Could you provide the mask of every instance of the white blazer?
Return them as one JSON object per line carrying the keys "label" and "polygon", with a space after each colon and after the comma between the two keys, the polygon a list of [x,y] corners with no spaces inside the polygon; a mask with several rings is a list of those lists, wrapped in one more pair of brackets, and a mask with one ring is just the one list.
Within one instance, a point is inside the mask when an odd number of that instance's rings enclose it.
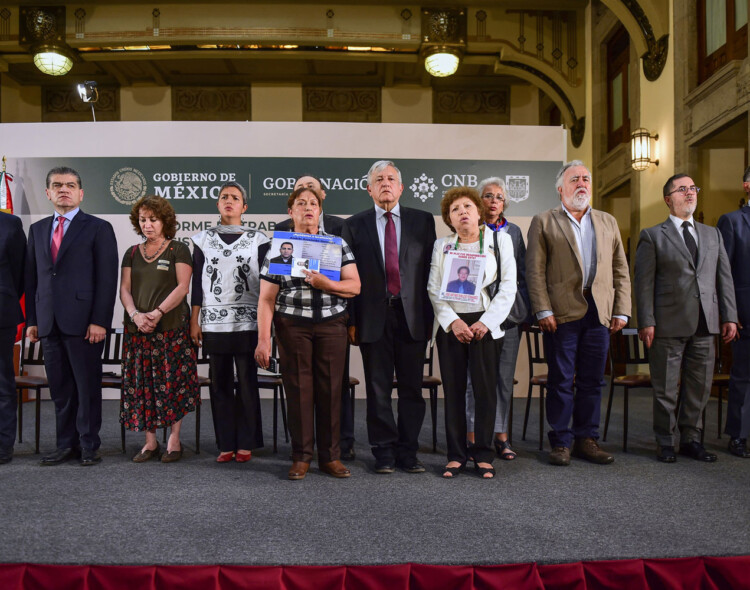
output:
{"label": "white blazer", "polygon": [[[516,267],[512,240],[506,232],[498,232],[497,237],[500,251],[501,273],[499,289],[495,297],[490,300],[486,288],[497,280],[497,266],[494,249],[493,231],[485,226],[483,240],[487,257],[484,276],[480,291],[480,301],[485,311],[479,320],[488,328],[494,340],[500,338],[505,334],[500,327],[509,314],[514,302],[517,289],[516,280]],[[438,238],[435,242],[432,255],[430,273],[428,283],[428,292],[435,314],[433,337],[437,332],[439,326],[449,333],[451,323],[459,318],[448,301],[439,299],[443,276],[444,248],[455,244],[457,236],[454,234],[444,238]]]}

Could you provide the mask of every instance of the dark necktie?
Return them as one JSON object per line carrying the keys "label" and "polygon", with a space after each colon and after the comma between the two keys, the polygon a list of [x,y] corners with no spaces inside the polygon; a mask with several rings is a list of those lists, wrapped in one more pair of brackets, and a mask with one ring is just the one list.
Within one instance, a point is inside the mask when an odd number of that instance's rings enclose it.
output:
{"label": "dark necktie", "polygon": [[398,249],[395,224],[393,220],[391,211],[384,214],[387,218],[385,230],[384,248],[385,252],[385,264],[387,287],[389,293],[393,296],[397,296],[400,292],[401,284],[399,270],[398,253]]}
{"label": "dark necktie", "polygon": [[58,217],[57,225],[53,234],[51,245],[51,257],[54,264],[63,238],[64,226],[64,222],[65,218],[61,216]]}
{"label": "dark necktie", "polygon": [[695,266],[697,266],[698,254],[698,250],[697,245],[692,235],[689,230],[690,224],[687,220],[682,223],[683,233],[683,237],[687,248],[691,255]]}

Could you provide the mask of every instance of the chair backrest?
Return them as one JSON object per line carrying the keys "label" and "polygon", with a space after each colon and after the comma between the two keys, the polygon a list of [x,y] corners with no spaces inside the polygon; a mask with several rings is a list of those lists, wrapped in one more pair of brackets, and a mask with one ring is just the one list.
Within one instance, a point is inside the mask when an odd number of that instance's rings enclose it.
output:
{"label": "chair backrest", "polygon": [[648,364],[649,360],[648,353],[648,348],[638,339],[638,330],[634,328],[626,328],[610,336],[610,359],[615,364]]}
{"label": "chair backrest", "polygon": [[41,340],[34,343],[27,339],[26,334],[26,330],[24,327],[21,345],[21,349],[19,359],[19,375],[23,375],[25,366],[44,366],[43,349],[41,344]]}
{"label": "chair backrest", "polygon": [[434,356],[434,343],[428,341],[425,357],[424,364],[427,365],[427,373],[429,376],[433,376]]}
{"label": "chair backrest", "polygon": [[118,328],[110,328],[105,337],[104,346],[102,356],[102,366],[111,366],[115,365],[119,367],[121,366],[124,335],[124,328],[120,327]]}
{"label": "chair backrest", "polygon": [[731,344],[723,342],[720,334],[715,335],[715,353],[714,374],[725,374],[730,373],[732,361],[732,355]]}
{"label": "chair backrest", "polygon": [[543,334],[542,330],[537,326],[523,325],[522,330],[525,334],[527,346],[527,350],[529,361],[529,375],[534,376],[534,365],[546,365],[547,363],[544,353]]}

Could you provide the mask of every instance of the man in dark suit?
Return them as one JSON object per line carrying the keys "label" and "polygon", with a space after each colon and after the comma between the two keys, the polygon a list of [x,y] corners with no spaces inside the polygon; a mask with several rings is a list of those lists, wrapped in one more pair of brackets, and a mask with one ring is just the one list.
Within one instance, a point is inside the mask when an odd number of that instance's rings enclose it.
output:
{"label": "man in dark suit", "polygon": [[103,340],[111,324],[117,287],[118,259],[116,239],[111,224],[83,212],[79,207],[83,197],[80,175],[70,168],[59,167],[51,169],[46,178],[46,193],[55,210],[55,214],[32,225],[29,234],[26,265],[26,287],[27,335],[33,343],[41,338],[47,376],[56,413],[57,451],[42,459],[41,465],[55,465],[80,456],[81,464],[87,466],[101,462],[99,454],[102,401],[101,390]]}
{"label": "man in dark suit", "polygon": [[[368,434],[377,473],[392,473],[397,466],[411,473],[424,472],[424,466],[417,458],[418,438],[425,412],[425,405],[421,388],[426,344],[431,334],[434,315],[427,293],[427,286],[432,251],[436,237],[434,219],[429,213],[400,206],[399,201],[403,188],[400,172],[392,161],[379,161],[374,163],[368,174],[368,191],[374,202],[374,207],[346,219],[343,236],[356,256],[362,286],[360,295],[354,298],[351,306],[353,319],[350,329],[350,341],[361,346],[366,381]],[[394,419],[391,401],[394,370],[398,381],[398,422]]]}
{"label": "man in dark suit", "polygon": [[[669,218],[661,224],[642,230],[636,252],[635,273],[635,288],[638,311],[639,337],[650,350],[649,361],[654,397],[654,429],[657,445],[657,459],[670,464],[676,461],[675,442],[678,429],[680,437],[679,453],[700,461],[713,462],[717,457],[701,445],[702,412],[708,400],[712,383],[714,360],[714,335],[721,331],[724,341],[732,341],[736,335],[737,312],[731,272],[720,231],[693,220],[699,189],[687,174],[676,174],[664,184],[663,195],[670,212]],[[680,399],[679,415],[674,413]]]}
{"label": "man in dark suit", "polygon": [[473,295],[475,292],[476,285],[472,282],[467,280],[470,273],[470,270],[468,266],[461,266],[457,271],[457,279],[449,282],[446,287],[446,292]]}
{"label": "man in dark suit", "polygon": [[[344,220],[333,215],[320,214],[319,229],[331,235],[340,236],[344,225]],[[304,187],[313,189],[319,193],[324,202],[326,194],[322,186],[321,180],[317,177],[309,174],[305,174],[295,179],[294,190]],[[294,231],[291,218],[281,222],[274,227],[275,231]]]}
{"label": "man in dark suit", "polygon": [[[750,458],[750,450],[747,445],[747,439],[750,432],[750,248],[750,208],[747,204],[740,209],[724,215],[719,218],[717,226],[722,235],[732,272],[739,323],[739,338],[732,343],[732,365],[730,378],[726,426],[725,431],[730,437],[728,449],[734,455],[744,458]],[[744,172],[743,187],[750,202],[750,166]]]}
{"label": "man in dark suit", "polygon": [[[352,401],[349,392],[349,346],[347,346],[344,377],[342,381],[340,437],[341,460],[355,460],[354,443],[354,425]],[[321,214],[319,222],[319,230],[335,236],[342,236],[344,220],[334,215]],[[308,174],[304,174],[296,178],[294,190],[304,187],[313,189],[320,194],[322,201],[327,197],[321,181],[318,177]],[[275,226],[275,231],[293,231],[292,219],[287,219]]]}
{"label": "man in dark suit", "polygon": [[20,218],[0,211],[0,309],[4,310],[0,315],[0,464],[11,462],[17,426],[16,412],[17,408],[17,394],[15,386],[13,355],[17,325],[23,321],[23,316],[19,301],[23,293],[23,279],[26,239]]}

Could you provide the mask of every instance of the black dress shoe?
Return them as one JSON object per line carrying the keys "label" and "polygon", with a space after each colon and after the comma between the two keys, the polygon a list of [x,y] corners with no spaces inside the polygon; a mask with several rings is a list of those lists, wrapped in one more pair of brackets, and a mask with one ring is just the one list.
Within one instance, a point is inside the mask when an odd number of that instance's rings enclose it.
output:
{"label": "black dress shoe", "polygon": [[375,473],[382,474],[392,474],[395,470],[395,460],[388,458],[383,459],[376,459],[374,469]]}
{"label": "black dress shoe", "polygon": [[426,470],[424,464],[414,457],[409,459],[403,459],[396,462],[397,467],[402,470],[408,473],[424,473]]}
{"label": "black dress shoe", "polygon": [[0,449],[0,464],[6,464],[12,462],[13,452],[12,446],[10,449]]}
{"label": "black dress shoe", "polygon": [[729,441],[728,448],[729,452],[734,455],[743,458],[750,458],[750,451],[747,446],[747,439],[734,438]]}
{"label": "black dress shoe", "polygon": [[699,461],[706,462],[715,462],[717,459],[717,455],[709,452],[697,441],[691,441],[688,443],[684,443],[680,445],[680,454],[687,456]]}
{"label": "black dress shoe", "polygon": [[353,448],[348,448],[346,449],[341,449],[340,458],[342,460],[353,460],[357,457]]}
{"label": "black dress shoe", "polygon": [[80,457],[80,450],[73,448],[60,448],[50,455],[43,457],[39,464],[43,466],[57,465]]}
{"label": "black dress shoe", "polygon": [[675,450],[673,446],[657,446],[657,459],[662,462],[667,463],[676,463],[676,457]]}
{"label": "black dress shoe", "polygon": [[80,463],[83,466],[90,466],[95,465],[101,463],[102,459],[98,452],[94,450],[86,449],[82,449]]}

